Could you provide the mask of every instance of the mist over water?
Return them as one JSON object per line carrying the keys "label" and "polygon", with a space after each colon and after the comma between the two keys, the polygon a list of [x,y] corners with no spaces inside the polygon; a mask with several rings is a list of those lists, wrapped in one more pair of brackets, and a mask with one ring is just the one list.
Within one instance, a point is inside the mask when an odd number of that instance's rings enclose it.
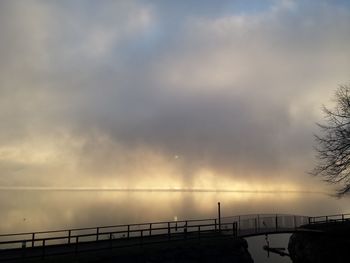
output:
{"label": "mist over water", "polygon": [[[217,202],[221,201],[222,216],[242,215],[247,214],[270,213],[303,215],[314,216],[328,214],[346,213],[350,211],[350,205],[349,198],[338,199],[329,195],[320,193],[290,192],[264,193],[260,192],[225,192],[159,191],[75,190],[6,190],[2,189],[0,193],[0,208],[2,219],[0,226],[0,233],[30,232],[60,229],[90,227],[98,226],[161,221],[173,221],[175,217],[179,220],[213,218],[217,217]],[[267,260],[266,253],[262,249],[266,238],[262,236],[248,239],[250,250],[256,262],[290,262],[289,259],[273,255]],[[271,246],[287,247],[289,235],[270,235],[270,242]]]}
{"label": "mist over water", "polygon": [[217,217],[217,202],[221,202],[222,216],[267,213],[289,214],[313,216],[338,213],[345,213],[350,211],[350,204],[347,197],[339,199],[326,194],[319,193],[291,192],[209,192],[177,191],[131,191],[105,190],[0,190],[0,209],[2,216],[2,223],[0,227],[0,232],[36,231],[65,228],[85,227],[118,224],[123,224],[174,220],[175,216],[179,220],[188,219],[211,218]]}

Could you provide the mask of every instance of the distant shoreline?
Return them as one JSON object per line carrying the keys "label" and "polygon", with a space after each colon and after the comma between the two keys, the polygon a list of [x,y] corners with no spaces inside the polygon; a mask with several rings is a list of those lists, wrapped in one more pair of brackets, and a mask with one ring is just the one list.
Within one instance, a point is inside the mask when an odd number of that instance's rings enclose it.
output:
{"label": "distant shoreline", "polygon": [[14,187],[0,186],[0,190],[9,191],[101,191],[124,192],[192,192],[215,193],[246,193],[281,194],[325,194],[330,195],[330,193],[319,191],[288,190],[284,191],[268,190],[244,190],[222,189],[188,188],[106,188],[84,187],[30,187],[22,186]]}

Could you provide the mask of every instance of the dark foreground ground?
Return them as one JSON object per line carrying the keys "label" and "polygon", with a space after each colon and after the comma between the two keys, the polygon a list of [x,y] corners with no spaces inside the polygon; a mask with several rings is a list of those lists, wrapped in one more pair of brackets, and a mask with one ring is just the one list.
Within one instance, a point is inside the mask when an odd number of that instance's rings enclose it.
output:
{"label": "dark foreground ground", "polygon": [[305,227],[315,232],[301,232],[295,233],[291,236],[288,247],[293,263],[341,263],[350,262],[350,221],[345,221],[341,222],[332,222],[320,224],[312,224]]}
{"label": "dark foreground ground", "polygon": [[[183,262],[189,263],[194,262],[220,262],[243,263],[252,263],[253,261],[248,251],[248,245],[246,240],[225,235],[217,235],[213,236],[204,236],[200,238],[193,238],[173,240],[168,242],[154,243],[147,242],[147,240],[141,244],[134,246],[105,249],[97,251],[84,252],[82,251],[74,252],[74,244],[72,247],[72,253],[64,255],[51,255],[49,250],[46,251],[45,256],[31,259],[26,256],[31,254],[30,248],[27,248],[26,255],[23,255],[23,259],[15,261],[15,262],[70,262],[74,263],[83,262],[153,262],[165,263],[176,262],[182,263]],[[23,251],[19,250],[12,253],[23,253]],[[5,261],[0,260],[0,262],[14,262],[14,261]],[[61,248],[57,247],[52,249],[58,250]],[[95,244],[90,244],[96,246],[96,241]],[[3,260],[6,258],[2,257]]]}

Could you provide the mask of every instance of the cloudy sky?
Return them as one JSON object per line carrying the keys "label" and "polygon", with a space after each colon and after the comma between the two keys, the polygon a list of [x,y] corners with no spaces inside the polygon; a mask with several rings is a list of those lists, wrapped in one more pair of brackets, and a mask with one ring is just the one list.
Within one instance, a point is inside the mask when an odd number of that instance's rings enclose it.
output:
{"label": "cloudy sky", "polygon": [[314,0],[301,1],[189,0],[183,1],[153,0],[87,1],[73,0],[47,1],[26,0],[1,0],[0,8],[0,187],[33,186],[60,187],[175,188],[213,188],[243,190],[278,189],[290,190],[321,189],[324,185],[307,174],[314,166],[313,134],[318,132],[315,123],[322,121],[321,104],[331,105],[331,98],[339,84],[348,84],[350,79],[350,6],[348,1]]}

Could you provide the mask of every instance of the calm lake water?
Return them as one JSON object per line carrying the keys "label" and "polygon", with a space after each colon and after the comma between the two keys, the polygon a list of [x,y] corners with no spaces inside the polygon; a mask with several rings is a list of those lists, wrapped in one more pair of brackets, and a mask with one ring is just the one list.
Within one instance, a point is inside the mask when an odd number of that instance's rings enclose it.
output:
{"label": "calm lake water", "polygon": [[[105,225],[125,224],[158,221],[172,221],[175,217],[179,220],[209,218],[217,217],[217,202],[221,202],[222,216],[226,216],[265,213],[275,213],[313,216],[331,214],[346,213],[350,212],[350,205],[349,198],[338,199],[327,194],[305,193],[258,193],[224,192],[153,192],[149,191],[139,192],[108,191],[38,190],[0,190],[0,206],[1,216],[0,233],[30,232],[37,231],[71,228],[91,227]],[[255,262],[291,262],[288,258],[272,255],[268,259],[262,247],[265,243],[265,236],[246,239],[249,243],[249,249],[254,258]],[[270,246],[287,247],[289,235],[269,235]]]}

